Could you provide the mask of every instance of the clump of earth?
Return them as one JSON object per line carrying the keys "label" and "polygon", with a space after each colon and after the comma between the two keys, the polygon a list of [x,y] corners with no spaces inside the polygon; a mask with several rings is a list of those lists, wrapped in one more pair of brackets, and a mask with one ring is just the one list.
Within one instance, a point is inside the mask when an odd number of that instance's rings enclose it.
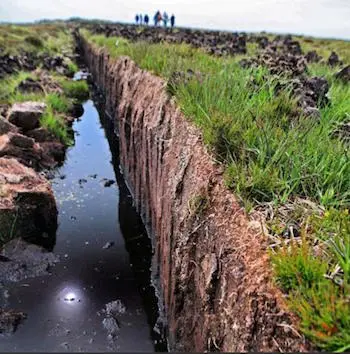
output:
{"label": "clump of earth", "polygon": [[107,337],[110,341],[116,338],[120,328],[119,316],[125,314],[126,310],[126,308],[124,304],[119,300],[115,300],[106,304],[104,309],[100,312],[104,317],[102,323],[102,324],[105,329],[107,333]]}

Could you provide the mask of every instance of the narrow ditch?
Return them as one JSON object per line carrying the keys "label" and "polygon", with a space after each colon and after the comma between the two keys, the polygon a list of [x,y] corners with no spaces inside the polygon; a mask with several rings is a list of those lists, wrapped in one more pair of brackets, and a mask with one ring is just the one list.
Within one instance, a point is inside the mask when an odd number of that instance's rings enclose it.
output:
{"label": "narrow ditch", "polygon": [[[251,223],[240,204],[224,183],[222,167],[215,162],[203,143],[202,135],[186,118],[166,90],[167,81],[141,69],[128,57],[114,58],[106,48],[100,48],[78,34],[81,53],[98,88],[106,95],[106,109],[119,135],[119,154],[125,179],[132,193],[137,210],[140,214],[153,243],[152,276],[155,277],[161,311],[166,316],[168,348],[173,352],[193,351],[200,352],[210,351],[237,352],[252,351],[306,351],[304,338],[289,328],[295,328],[296,318],[287,311],[280,292],[272,282],[271,269],[266,251],[266,238],[261,232],[261,224]],[[207,207],[200,211],[195,207],[196,201],[204,198],[207,202]]]}
{"label": "narrow ditch", "polygon": [[[74,123],[75,143],[67,152],[65,163],[53,173],[52,184],[59,212],[59,225],[55,239],[50,240],[55,254],[61,259],[51,270],[51,275],[25,279],[19,282],[1,285],[1,307],[19,309],[27,314],[27,318],[14,334],[0,338],[1,351],[15,352],[32,351],[84,351],[88,352],[139,351],[163,351],[167,349],[159,330],[155,330],[158,316],[157,300],[151,281],[150,274],[152,247],[141,221],[133,206],[133,202],[119,169],[118,144],[110,121],[103,115],[103,106],[98,110],[92,100],[84,102],[84,115]],[[118,300],[119,310],[114,322],[110,322],[103,310],[107,304]]]}

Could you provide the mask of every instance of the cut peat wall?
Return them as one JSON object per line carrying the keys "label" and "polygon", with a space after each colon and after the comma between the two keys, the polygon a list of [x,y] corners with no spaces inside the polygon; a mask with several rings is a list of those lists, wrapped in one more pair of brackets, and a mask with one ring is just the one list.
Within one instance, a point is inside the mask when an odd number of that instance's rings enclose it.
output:
{"label": "cut peat wall", "polygon": [[169,349],[175,351],[303,351],[307,349],[304,339],[294,329],[295,319],[284,307],[280,292],[273,286],[265,239],[256,223],[250,222],[234,197],[224,186],[221,167],[215,164],[202,143],[200,132],[186,119],[166,92],[166,81],[140,69],[127,57],[112,59],[105,50],[97,48],[80,38],[81,51],[96,84],[106,94],[106,109],[119,133],[120,159],[125,178],[132,192],[137,210],[142,216],[154,245],[153,270],[167,323]]}

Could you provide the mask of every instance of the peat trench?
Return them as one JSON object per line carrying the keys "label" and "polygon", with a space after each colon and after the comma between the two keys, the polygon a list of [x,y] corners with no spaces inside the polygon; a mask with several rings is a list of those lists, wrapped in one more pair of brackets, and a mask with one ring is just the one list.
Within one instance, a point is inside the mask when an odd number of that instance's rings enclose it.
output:
{"label": "peat trench", "polygon": [[134,203],[152,240],[153,251],[152,262],[152,275],[159,297],[159,307],[165,318],[167,343],[170,351],[202,352],[209,351],[237,352],[262,351],[305,352],[310,346],[297,331],[297,319],[286,308],[283,295],[273,282],[269,259],[266,251],[267,241],[261,230],[260,222],[249,219],[234,195],[225,186],[222,166],[216,163],[204,144],[201,133],[182,113],[176,102],[166,90],[167,82],[151,73],[141,69],[128,57],[113,58],[107,50],[96,46],[77,33],[77,40],[83,58],[97,86],[106,95],[105,108],[118,133],[120,165],[127,184],[133,196]]}
{"label": "peat trench", "polygon": [[105,117],[102,102],[98,106],[96,98],[96,107],[92,99],[84,102],[84,115],[74,122],[75,144],[68,150],[64,164],[52,171],[51,181],[58,209],[58,228],[55,236],[48,240],[50,252],[45,252],[39,247],[14,239],[5,248],[12,262],[0,258],[0,309],[22,311],[24,315],[7,321],[3,317],[1,325],[7,327],[10,334],[0,334],[0,351],[9,352],[35,351],[40,352],[67,351],[105,352],[110,351],[166,351],[166,344],[158,324],[158,304],[154,288],[151,283],[151,264],[152,248],[150,240],[134,207],[132,199],[119,168],[118,144],[112,121]]}
{"label": "peat trench", "polygon": [[[64,165],[53,173],[52,185],[59,211],[59,227],[54,239],[46,240],[53,253],[44,254],[36,249],[29,249],[34,276],[51,270],[51,275],[28,278],[28,270],[21,268],[21,252],[26,256],[28,247],[15,240],[8,245],[7,257],[15,248],[17,259],[14,269],[0,258],[0,265],[9,279],[4,279],[0,289],[0,308],[20,310],[29,315],[13,335],[0,338],[0,351],[150,351],[154,350],[243,352],[248,351],[306,351],[310,346],[297,331],[297,319],[287,310],[282,294],[273,283],[269,259],[266,251],[267,243],[259,223],[249,219],[235,197],[224,185],[222,167],[215,162],[203,143],[201,133],[184,117],[176,103],[167,93],[165,81],[140,68],[128,57],[112,58],[106,50],[94,46],[76,33],[76,38],[82,56],[101,94],[95,101],[99,109],[89,100],[84,105],[84,116],[74,123],[76,143],[68,152]],[[17,323],[24,316],[17,314]]]}

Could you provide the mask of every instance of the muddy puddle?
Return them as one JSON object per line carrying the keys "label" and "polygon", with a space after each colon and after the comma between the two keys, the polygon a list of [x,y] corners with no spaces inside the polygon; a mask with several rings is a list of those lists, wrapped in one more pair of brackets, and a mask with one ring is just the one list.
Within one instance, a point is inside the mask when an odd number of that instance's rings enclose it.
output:
{"label": "muddy puddle", "polygon": [[3,284],[1,290],[0,306],[25,312],[28,316],[13,335],[0,336],[0,350],[6,352],[25,351],[37,352],[71,351],[78,352],[145,351],[166,350],[164,343],[153,329],[157,316],[157,304],[153,289],[150,285],[150,264],[151,246],[139,218],[132,207],[132,201],[118,169],[118,155],[112,156],[109,144],[116,144],[109,133],[109,143],[102,124],[109,124],[104,117],[101,123],[98,111],[90,99],[84,105],[84,115],[74,123],[75,143],[67,152],[67,157],[63,166],[54,172],[52,183],[59,211],[59,225],[54,243],[53,251],[61,260],[49,269],[51,274],[22,280],[20,282]]}

